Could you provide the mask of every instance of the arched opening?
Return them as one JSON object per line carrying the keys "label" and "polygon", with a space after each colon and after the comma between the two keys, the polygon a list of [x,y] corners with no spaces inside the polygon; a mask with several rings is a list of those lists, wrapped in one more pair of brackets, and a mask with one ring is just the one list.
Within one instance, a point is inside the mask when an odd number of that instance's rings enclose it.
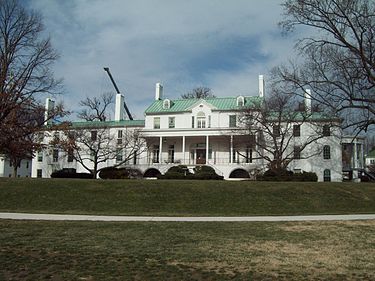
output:
{"label": "arched opening", "polygon": [[234,170],[230,173],[229,179],[230,178],[250,178],[250,176],[248,172],[246,170],[242,169],[236,169]]}
{"label": "arched opening", "polygon": [[329,169],[325,169],[323,173],[323,178],[324,182],[330,182],[331,180],[331,171]]}
{"label": "arched opening", "polygon": [[146,170],[144,174],[143,175],[144,178],[154,178],[160,175],[161,175],[160,171],[154,168],[149,168],[151,169]]}

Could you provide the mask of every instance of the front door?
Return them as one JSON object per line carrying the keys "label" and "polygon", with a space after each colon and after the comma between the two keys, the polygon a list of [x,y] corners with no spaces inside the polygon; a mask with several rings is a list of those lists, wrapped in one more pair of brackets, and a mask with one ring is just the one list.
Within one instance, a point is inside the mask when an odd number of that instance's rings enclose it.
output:
{"label": "front door", "polygon": [[204,149],[196,149],[196,164],[206,164],[206,150]]}

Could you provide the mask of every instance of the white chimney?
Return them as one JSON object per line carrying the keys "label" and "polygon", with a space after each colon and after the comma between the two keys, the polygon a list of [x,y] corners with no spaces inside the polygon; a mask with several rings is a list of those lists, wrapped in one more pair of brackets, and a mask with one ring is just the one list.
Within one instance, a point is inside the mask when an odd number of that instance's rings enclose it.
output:
{"label": "white chimney", "polygon": [[264,77],[263,75],[259,75],[259,97],[262,97],[263,99],[264,95],[264,87],[265,89]]}
{"label": "white chimney", "polygon": [[161,83],[156,83],[155,99],[156,100],[161,100],[163,96],[163,87]]}
{"label": "white chimney", "polygon": [[44,125],[51,125],[53,120],[51,119],[50,118],[50,112],[54,109],[55,101],[49,98],[47,98],[46,101],[45,108]]}
{"label": "white chimney", "polygon": [[119,121],[124,120],[124,96],[121,94],[116,94],[115,107],[115,121]]}
{"label": "white chimney", "polygon": [[310,89],[306,89],[304,95],[304,99],[305,111],[310,114],[311,114],[312,110],[311,101],[311,91]]}

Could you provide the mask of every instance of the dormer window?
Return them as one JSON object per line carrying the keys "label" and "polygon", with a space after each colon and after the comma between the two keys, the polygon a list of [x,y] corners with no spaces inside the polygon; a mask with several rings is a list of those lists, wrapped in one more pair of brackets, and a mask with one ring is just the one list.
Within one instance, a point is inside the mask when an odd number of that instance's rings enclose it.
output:
{"label": "dormer window", "polygon": [[170,107],[171,103],[169,99],[165,99],[163,102],[163,109],[170,109]]}
{"label": "dormer window", "polygon": [[237,96],[237,107],[243,107],[245,103],[244,98],[243,96],[239,96],[238,98]]}

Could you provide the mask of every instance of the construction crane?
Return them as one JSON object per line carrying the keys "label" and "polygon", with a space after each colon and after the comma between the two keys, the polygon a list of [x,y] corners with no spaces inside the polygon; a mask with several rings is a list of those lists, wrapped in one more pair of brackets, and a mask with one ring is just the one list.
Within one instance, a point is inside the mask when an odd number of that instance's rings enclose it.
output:
{"label": "construction crane", "polygon": [[[109,69],[109,67],[104,67],[104,69],[107,73],[117,93],[120,94],[120,92],[113,78]],[[130,120],[133,120],[133,118],[127,106],[125,100],[123,105],[128,116]]]}

